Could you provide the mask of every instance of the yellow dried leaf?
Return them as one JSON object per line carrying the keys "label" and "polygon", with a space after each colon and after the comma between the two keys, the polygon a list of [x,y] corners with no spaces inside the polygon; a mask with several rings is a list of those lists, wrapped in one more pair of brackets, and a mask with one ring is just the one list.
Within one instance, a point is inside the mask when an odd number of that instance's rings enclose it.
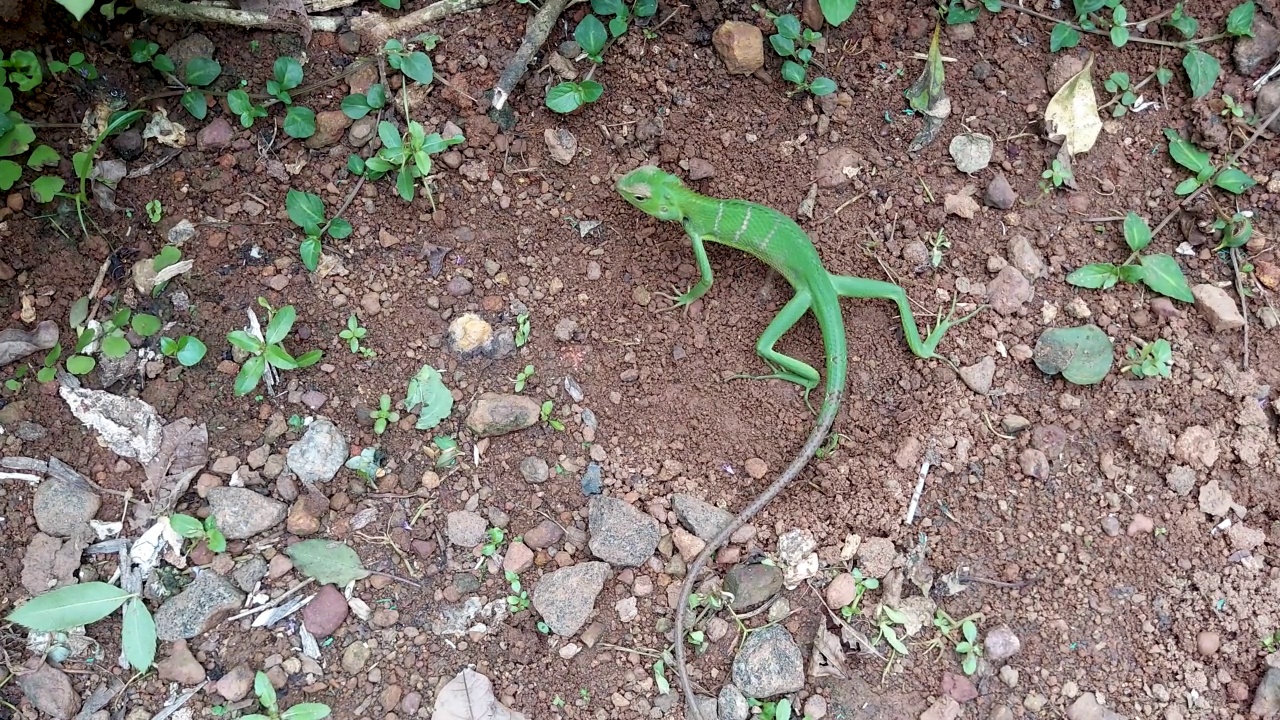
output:
{"label": "yellow dried leaf", "polygon": [[1095,92],[1092,83],[1091,71],[1093,66],[1092,54],[1081,71],[1068,80],[1051,99],[1045,110],[1044,119],[1047,132],[1055,142],[1061,139],[1064,148],[1072,155],[1086,152],[1093,147],[1102,128]]}

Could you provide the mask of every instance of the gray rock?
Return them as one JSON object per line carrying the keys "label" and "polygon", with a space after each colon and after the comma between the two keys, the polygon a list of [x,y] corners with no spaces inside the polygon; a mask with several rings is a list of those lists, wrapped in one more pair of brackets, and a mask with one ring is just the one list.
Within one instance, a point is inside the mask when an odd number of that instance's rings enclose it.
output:
{"label": "gray rock", "polygon": [[1251,708],[1251,714],[1255,717],[1268,719],[1277,717],[1280,713],[1280,668],[1271,667],[1267,670],[1255,691],[1253,702]]}
{"label": "gray rock", "polygon": [[804,686],[804,662],[799,648],[792,636],[786,629],[778,625],[772,625],[752,633],[743,644],[732,666],[733,683],[747,696],[762,700],[768,698],[801,690]]}
{"label": "gray rock", "polygon": [[32,511],[40,531],[52,536],[63,538],[69,537],[88,525],[89,521],[95,517],[101,503],[100,499],[84,476],[57,461],[61,467],[58,472],[52,472],[36,489],[32,503]]}
{"label": "gray rock", "polygon": [[1001,662],[1010,658],[1021,650],[1021,641],[1011,628],[1004,625],[990,630],[983,641],[983,645],[986,658],[993,663]]}
{"label": "gray rock", "polygon": [[979,133],[968,133],[955,136],[949,146],[949,152],[958,170],[963,173],[969,174],[981,171],[989,165],[993,150],[993,139],[989,136]]}
{"label": "gray rock", "polygon": [[602,485],[601,468],[598,463],[593,462],[589,463],[580,481],[580,486],[584,495],[591,496],[599,495],[602,491]]}
{"label": "gray rock", "polygon": [[1010,264],[1021,272],[1028,280],[1033,281],[1045,275],[1045,264],[1039,252],[1027,237],[1021,234],[1017,234],[1009,240],[1008,251]]}
{"label": "gray rock", "polygon": [[1125,717],[1106,707],[1099,702],[1093,692],[1085,692],[1067,708],[1066,713],[1068,720],[1125,720]]}
{"label": "gray rock", "polygon": [[747,720],[750,712],[750,707],[746,699],[738,688],[731,684],[727,684],[721,688],[718,698],[718,707],[719,720]]}
{"label": "gray rock", "polygon": [[697,707],[696,717],[700,720],[715,720],[718,716],[717,698],[699,694],[695,694],[694,701]]}
{"label": "gray rock", "polygon": [[594,556],[615,566],[632,567],[641,565],[655,552],[659,539],[659,529],[657,521],[651,516],[616,498],[599,496],[591,499],[589,511],[589,524],[590,538],[588,546]]}
{"label": "gray rock", "polygon": [[218,529],[229,539],[246,539],[272,528],[284,520],[288,512],[288,506],[277,500],[262,495],[247,488],[221,486],[209,489],[207,496],[212,514],[216,519]]}
{"label": "gray rock", "polygon": [[216,692],[223,698],[231,702],[236,702],[248,695],[255,677],[254,671],[247,664],[239,664],[222,676],[215,685]]}
{"label": "gray rock", "polygon": [[71,387],[65,384],[59,388],[59,394],[67,404],[70,411],[83,423],[97,432],[100,441],[118,455],[127,458],[136,458],[143,464],[149,463],[160,449],[164,424],[153,406],[139,399],[117,395],[105,391]]}
{"label": "gray rock", "polygon": [[484,543],[488,526],[487,521],[477,513],[463,510],[450,512],[447,516],[446,523],[446,533],[449,540],[452,544],[466,548],[471,548]]}
{"label": "gray rock", "polygon": [[995,175],[987,188],[984,200],[988,206],[1003,210],[1011,209],[1017,201],[1017,194],[1013,189],[1004,173],[1000,172]]}
{"label": "gray rock", "polygon": [[17,675],[17,683],[27,700],[40,712],[58,720],[70,720],[81,708],[81,699],[65,673],[45,663],[41,662],[34,670]]}
{"label": "gray rock", "polygon": [[0,331],[0,367],[39,351],[51,349],[59,341],[59,329],[56,321],[46,320],[38,324],[35,329],[29,331],[18,328],[7,329]]}
{"label": "gray rock", "polygon": [[239,588],[247,593],[253,591],[255,586],[268,572],[268,562],[259,555],[252,555],[235,569],[231,575]]}
{"label": "gray rock", "polygon": [[534,456],[528,456],[523,459],[519,466],[519,470],[526,481],[532,484],[540,484],[549,480],[550,470],[548,463],[541,458]]}
{"label": "gray rock", "polygon": [[992,387],[996,365],[994,357],[987,356],[974,365],[963,367],[958,371],[962,380],[971,390],[981,395],[987,395]]}
{"label": "gray rock", "polygon": [[708,544],[734,519],[732,514],[687,494],[674,494],[671,501],[673,509],[680,523],[686,528]]}
{"label": "gray rock", "polygon": [[310,484],[324,483],[332,479],[349,457],[349,446],[346,440],[336,426],[326,418],[320,418],[313,422],[301,439],[290,448],[287,454],[287,466],[303,483]]}
{"label": "gray rock", "polygon": [[771,565],[755,564],[739,564],[730,569],[726,575],[723,586],[725,591],[732,593],[734,599],[730,606],[738,613],[747,612],[759,607],[776,595],[782,588],[784,580],[783,572]]}
{"label": "gray rock", "polygon": [[884,578],[892,568],[896,555],[896,549],[891,539],[880,537],[871,537],[863,540],[858,549],[857,554],[858,565],[867,577]]}
{"label": "gray rock", "polygon": [[361,671],[367,663],[371,656],[371,650],[367,644],[363,641],[357,640],[346,647],[342,655],[341,664],[344,671],[353,675]]}
{"label": "gray rock", "polygon": [[550,157],[555,161],[566,166],[571,163],[578,150],[578,139],[567,129],[563,128],[551,129],[544,129],[544,140]]}
{"label": "gray rock", "polygon": [[71,585],[77,582],[75,574],[79,568],[83,551],[87,546],[91,535],[87,528],[85,532],[64,540],[37,532],[28,543],[23,559],[21,578],[22,585],[33,596],[43,593],[55,588]]}
{"label": "gray rock", "polygon": [[466,419],[466,426],[478,437],[488,437],[506,434],[532,426],[540,420],[540,404],[528,396],[509,394],[484,393],[478,399]]}
{"label": "gray rock", "polygon": [[197,149],[204,151],[216,151],[224,149],[230,146],[236,132],[227,119],[218,116],[196,134]]}
{"label": "gray rock", "polygon": [[610,566],[603,562],[586,562],[548,573],[538,580],[533,590],[531,601],[534,608],[555,634],[567,637],[575,635],[586,622],[594,608],[595,601],[610,573]]}
{"label": "gray rock", "polygon": [[1241,75],[1250,76],[1265,63],[1269,63],[1272,57],[1280,47],[1280,32],[1264,18],[1261,13],[1256,13],[1251,28],[1253,37],[1244,36],[1237,38],[1232,53],[1235,66]]}
{"label": "gray rock", "polygon": [[[1267,118],[1280,104],[1280,81],[1271,81],[1264,85],[1259,91],[1255,99],[1256,114],[1261,119]],[[1273,132],[1280,132],[1280,116],[1267,127]]]}
{"label": "gray rock", "polygon": [[229,580],[211,571],[199,572],[196,578],[186,589],[163,604],[155,613],[154,618],[158,640],[170,641],[193,638],[212,628],[227,614],[239,609],[244,601],[245,595],[236,589]]}

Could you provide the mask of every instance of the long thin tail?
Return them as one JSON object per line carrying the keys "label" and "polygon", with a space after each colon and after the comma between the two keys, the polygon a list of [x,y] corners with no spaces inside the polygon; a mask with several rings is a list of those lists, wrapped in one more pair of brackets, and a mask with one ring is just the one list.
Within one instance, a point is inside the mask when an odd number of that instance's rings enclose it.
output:
{"label": "long thin tail", "polygon": [[[680,685],[685,698],[686,716],[692,720],[716,720],[712,718],[701,719],[685,663],[684,629],[689,597],[700,573],[711,556],[736,532],[783,490],[806,466],[823,444],[835,421],[844,395],[847,366],[843,325],[837,299],[833,298],[835,311],[834,322],[823,322],[831,319],[822,312],[815,312],[823,329],[824,343],[827,354],[827,383],[824,400],[815,426],[801,450],[782,475],[735,517],[704,549],[689,567],[680,591],[675,622],[675,664]],[[838,335],[838,344],[832,341]]]}

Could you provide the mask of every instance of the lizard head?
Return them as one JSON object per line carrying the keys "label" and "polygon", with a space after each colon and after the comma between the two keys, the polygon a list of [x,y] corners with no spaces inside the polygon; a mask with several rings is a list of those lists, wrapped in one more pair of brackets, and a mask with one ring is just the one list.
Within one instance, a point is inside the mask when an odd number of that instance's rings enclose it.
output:
{"label": "lizard head", "polygon": [[619,193],[626,201],[644,212],[661,220],[676,221],[683,219],[683,215],[677,201],[679,193],[686,189],[678,178],[654,166],[643,166],[630,172],[617,181],[616,188]]}

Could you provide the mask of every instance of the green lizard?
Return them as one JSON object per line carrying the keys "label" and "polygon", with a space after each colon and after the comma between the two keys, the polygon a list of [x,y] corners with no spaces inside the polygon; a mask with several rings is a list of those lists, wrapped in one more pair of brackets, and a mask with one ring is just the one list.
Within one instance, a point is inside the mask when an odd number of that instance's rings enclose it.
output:
{"label": "green lizard", "polygon": [[763,491],[707,544],[686,573],[676,611],[675,630],[676,666],[688,713],[696,720],[699,716],[685,665],[684,640],[687,600],[702,568],[721,545],[788,485],[815,454],[832,428],[845,392],[848,354],[840,297],[885,299],[897,304],[907,344],[916,356],[927,359],[937,357],[935,347],[949,328],[970,319],[977,311],[957,320],[949,312],[923,341],[920,337],[904,289],[892,283],[828,273],[808,235],[791,218],[766,206],[742,200],[723,200],[704,196],[684,186],[678,178],[654,166],[645,166],[629,172],[617,182],[616,189],[627,202],[659,220],[681,222],[691,240],[700,278],[689,290],[675,298],[675,307],[686,306],[704,295],[712,285],[713,277],[704,242],[715,242],[747,252],[777,271],[793,286],[794,294],[758,339],[755,350],[775,372],[760,378],[777,378],[800,384],[807,393],[820,383],[819,372],[805,362],[775,351],[775,343],[811,310],[822,332],[826,365],[825,395],[813,430],[801,450],[779,478]]}

